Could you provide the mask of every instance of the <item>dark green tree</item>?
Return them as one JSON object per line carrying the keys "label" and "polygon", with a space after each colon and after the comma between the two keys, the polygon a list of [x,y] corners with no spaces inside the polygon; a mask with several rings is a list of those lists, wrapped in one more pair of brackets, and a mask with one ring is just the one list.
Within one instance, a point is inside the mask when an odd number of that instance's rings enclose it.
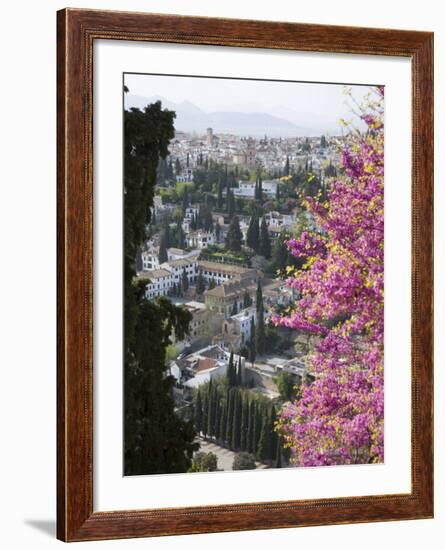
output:
{"label": "dark green tree", "polygon": [[221,238],[221,227],[219,223],[220,222],[216,222],[214,231],[215,233],[216,240],[219,244],[219,242]]}
{"label": "dark green tree", "polygon": [[266,461],[270,456],[270,444],[271,440],[270,433],[270,420],[269,413],[264,406],[262,410],[261,429],[260,436],[258,444],[257,453],[257,458],[262,461]]}
{"label": "dark green tree", "polygon": [[223,187],[222,178],[221,175],[218,179],[217,194],[217,204],[218,208],[221,208],[223,204]]}
{"label": "dark green tree", "polygon": [[236,301],[235,300],[232,306],[231,313],[231,315],[236,315],[238,312],[238,305]]}
{"label": "dark green tree", "polygon": [[195,429],[198,434],[201,432],[202,424],[202,415],[203,417],[202,404],[201,393],[199,389],[198,390],[196,398],[194,405],[194,417]]}
{"label": "dark green tree", "polygon": [[286,159],[284,170],[284,174],[285,176],[289,176],[290,172],[290,167],[289,156],[287,156]]}
{"label": "dark green tree", "polygon": [[216,283],[214,278],[212,277],[209,282],[209,284],[208,289],[210,290],[215,288],[216,287]]}
{"label": "dark green tree", "polygon": [[263,215],[260,228],[260,238],[259,253],[266,258],[270,258],[271,252],[271,246],[269,234],[268,229],[265,218]]}
{"label": "dark green tree", "polygon": [[281,272],[285,269],[288,264],[289,255],[289,251],[286,243],[288,238],[285,234],[281,234],[276,240],[273,246],[272,253],[272,268],[274,271],[278,270]]}
{"label": "dark green tree", "polygon": [[167,158],[169,141],[174,137],[174,112],[162,109],[160,101],[146,106],[142,111],[134,108],[124,113],[124,355],[124,475],[142,475],[154,473],[186,472],[190,466],[193,453],[197,446],[194,442],[195,432],[193,421],[186,422],[176,415],[172,392],[174,377],[167,375],[166,352],[172,333],[181,341],[187,332],[191,318],[190,313],[173,305],[167,297],[152,301],[145,300],[145,282],[135,284],[136,269],[135,262],[137,250],[145,242],[151,214],[159,160]]}
{"label": "dark green tree", "polygon": [[230,388],[228,391],[228,400],[227,415],[226,432],[226,436],[225,438],[228,445],[231,446],[233,429],[234,406],[235,396],[235,388]]}
{"label": "dark green tree", "polygon": [[168,261],[167,242],[167,236],[165,231],[162,231],[160,238],[159,249],[158,259],[160,264],[161,264]]}
{"label": "dark green tree", "polygon": [[259,250],[260,238],[259,221],[256,215],[252,215],[249,224],[246,237],[246,244],[256,252]]}
{"label": "dark green tree", "polygon": [[217,402],[218,398],[217,389],[213,383],[211,379],[208,386],[208,417],[207,432],[210,437],[214,437],[216,432],[217,412]]}
{"label": "dark green tree", "polygon": [[227,215],[229,219],[232,219],[235,213],[235,200],[233,192],[228,187],[227,192],[227,197],[226,201],[227,205]]}
{"label": "dark green tree", "polygon": [[252,397],[249,404],[248,417],[248,424],[246,438],[246,450],[251,453],[253,450],[253,440],[254,440],[253,436],[254,426],[255,404],[255,401]]}
{"label": "dark green tree", "polygon": [[241,250],[242,240],[242,235],[239,223],[238,217],[234,216],[231,222],[227,233],[226,240],[226,249],[237,252]]}
{"label": "dark green tree", "polygon": [[234,362],[234,356],[233,351],[231,351],[227,371],[227,379],[228,387],[231,388],[235,386],[236,384],[236,370]]}
{"label": "dark green tree", "polygon": [[237,387],[231,391],[235,391],[234,404],[233,420],[232,435],[231,446],[233,450],[237,450],[240,448],[241,428],[241,410],[242,406],[241,401],[241,394]]}
{"label": "dark green tree", "polygon": [[244,295],[243,296],[243,307],[244,309],[250,307],[252,304],[252,298],[251,298],[249,293],[246,288]]}
{"label": "dark green tree", "polygon": [[256,354],[256,347],[255,326],[255,321],[253,315],[251,319],[250,330],[249,351],[249,360],[252,364],[253,363],[255,362]]}
{"label": "dark green tree", "polygon": [[244,395],[242,400],[241,423],[240,446],[240,451],[247,451],[247,441],[249,413],[249,402],[246,395]]}
{"label": "dark green tree", "polygon": [[181,165],[179,160],[178,157],[175,161],[175,173],[176,175],[180,175],[181,171]]}
{"label": "dark green tree", "polygon": [[256,353],[261,356],[265,353],[266,341],[266,335],[264,317],[264,308],[262,299],[258,307],[257,305],[257,320],[255,337],[256,339]]}
{"label": "dark green tree", "polygon": [[196,284],[196,293],[200,296],[204,293],[205,289],[205,280],[202,274],[202,271],[200,270],[197,277]]}
{"label": "dark green tree", "polygon": [[189,283],[186,270],[185,271],[185,267],[182,272],[181,284],[183,292],[185,293],[188,289],[189,287]]}
{"label": "dark green tree", "polygon": [[205,391],[202,396],[202,427],[201,431],[205,439],[207,436],[208,423],[209,409],[209,402],[208,393],[209,392]]}
{"label": "dark green tree", "polygon": [[178,248],[182,249],[184,246],[185,236],[184,231],[182,227],[182,222],[178,221],[175,231],[175,244]]}

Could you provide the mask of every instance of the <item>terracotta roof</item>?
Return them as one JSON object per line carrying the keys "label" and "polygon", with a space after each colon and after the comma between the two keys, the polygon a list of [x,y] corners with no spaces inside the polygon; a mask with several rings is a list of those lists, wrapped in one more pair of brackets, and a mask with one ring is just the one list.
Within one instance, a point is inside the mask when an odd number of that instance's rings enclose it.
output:
{"label": "terracotta roof", "polygon": [[171,275],[170,271],[169,271],[165,269],[157,269],[153,270],[149,270],[144,272],[139,273],[139,278],[152,280],[153,279],[157,279],[163,277],[169,276]]}
{"label": "terracotta roof", "polygon": [[217,366],[217,362],[215,359],[209,358],[200,358],[197,363],[195,368],[195,372],[200,372],[214,368]]}
{"label": "terracotta roof", "polygon": [[246,273],[252,271],[247,268],[241,267],[242,266],[231,265],[215,262],[200,260],[197,265],[203,270],[219,272],[224,273],[228,273],[237,274],[237,275]]}

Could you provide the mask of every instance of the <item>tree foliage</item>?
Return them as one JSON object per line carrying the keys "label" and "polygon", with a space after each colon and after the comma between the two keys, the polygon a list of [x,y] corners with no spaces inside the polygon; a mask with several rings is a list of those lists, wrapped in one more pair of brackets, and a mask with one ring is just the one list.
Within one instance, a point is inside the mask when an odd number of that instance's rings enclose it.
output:
{"label": "tree foliage", "polygon": [[159,161],[168,155],[168,145],[174,134],[174,112],[162,110],[160,101],[146,107],[143,111],[136,109],[125,111],[124,126],[125,137],[124,150],[124,302],[124,384],[125,388],[124,409],[124,470],[126,475],[157,473],[185,472],[190,467],[192,454],[196,447],[193,442],[195,435],[193,423],[184,421],[175,414],[172,393],[174,378],[166,374],[166,352],[172,333],[179,339],[184,338],[192,316],[185,309],[176,307],[166,298],[159,298],[156,302],[145,300],[145,283],[135,283],[136,269],[135,262],[138,248],[144,243],[149,222]]}
{"label": "tree foliage", "polygon": [[286,405],[281,412],[280,429],[285,442],[292,451],[292,460],[302,466],[382,462],[384,457],[383,436],[384,409],[383,390],[383,335],[384,277],[383,152],[384,148],[383,127],[383,88],[379,88],[375,98],[371,97],[361,116],[368,128],[367,133],[352,132],[342,152],[342,166],[344,175],[332,182],[325,203],[311,198],[306,200],[307,207],[317,223],[318,231],[304,231],[299,238],[288,241],[294,255],[305,260],[303,269],[295,272],[288,278],[288,284],[299,292],[301,298],[295,305],[294,311],[284,317],[274,316],[275,323],[320,336],[321,340],[314,350],[310,366],[315,379],[313,384],[303,384],[301,398]]}

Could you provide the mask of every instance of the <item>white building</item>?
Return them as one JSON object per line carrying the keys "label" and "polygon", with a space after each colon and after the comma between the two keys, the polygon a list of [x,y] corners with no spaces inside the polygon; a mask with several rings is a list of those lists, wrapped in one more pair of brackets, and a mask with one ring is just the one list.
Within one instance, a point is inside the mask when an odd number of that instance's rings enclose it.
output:
{"label": "white building", "polygon": [[197,230],[189,233],[186,238],[188,248],[201,249],[206,248],[207,246],[215,244],[215,237],[213,233],[201,230]]}
{"label": "white building", "polygon": [[199,213],[199,207],[197,206],[190,206],[185,209],[184,218],[188,220],[190,220],[196,215]]}
{"label": "white building", "polygon": [[167,296],[173,285],[171,274],[169,270],[163,269],[156,269],[149,271],[145,272],[145,274],[149,279],[150,281],[146,289],[146,299],[152,299],[159,296]]}
{"label": "white building", "polygon": [[158,257],[159,253],[159,247],[151,246],[146,250],[141,253],[142,267],[143,271],[159,269],[160,266]]}
{"label": "white building", "polygon": [[291,228],[291,227],[295,226],[295,220],[294,216],[286,214],[282,214],[276,211],[272,211],[265,214],[266,222],[269,228],[287,227]]}
{"label": "white building", "polygon": [[[238,188],[234,188],[233,191],[234,196],[240,198],[244,198],[255,199],[255,190],[256,182],[248,181],[244,181],[240,180],[238,186]],[[279,184],[279,180],[263,180],[262,183],[262,192],[265,197],[270,198],[275,198],[277,190]]]}
{"label": "white building", "polygon": [[194,284],[198,275],[198,270],[196,258],[191,258],[187,258],[174,260],[167,262],[163,263],[160,267],[167,270],[171,272],[172,282],[172,287],[175,282],[177,286],[182,278],[184,270],[185,270],[188,280],[190,284]]}
{"label": "white building", "polygon": [[146,290],[146,299],[152,299],[161,296],[169,295],[175,284],[177,287],[182,280],[184,270],[187,276],[189,284],[194,284],[197,278],[198,272],[197,262],[195,257],[191,258],[174,260],[161,264],[158,269],[148,270],[144,271],[139,277],[150,280]]}
{"label": "white building", "polygon": [[218,286],[232,279],[248,277],[252,278],[256,277],[256,270],[246,268],[239,266],[203,260],[201,260],[197,262],[198,264],[198,270],[201,270],[203,277],[207,283],[213,279]]}
{"label": "white building", "polygon": [[210,381],[212,379],[226,374],[229,358],[229,354],[224,351],[220,346],[214,345],[210,345],[185,357],[180,357],[170,365],[170,371],[179,383],[184,383],[184,387],[195,388]]}
{"label": "white building", "polygon": [[256,308],[254,307],[250,307],[243,310],[239,313],[230,317],[233,321],[237,327],[238,331],[242,336],[242,341],[247,342],[251,339],[251,321],[253,317],[255,324],[257,319]]}

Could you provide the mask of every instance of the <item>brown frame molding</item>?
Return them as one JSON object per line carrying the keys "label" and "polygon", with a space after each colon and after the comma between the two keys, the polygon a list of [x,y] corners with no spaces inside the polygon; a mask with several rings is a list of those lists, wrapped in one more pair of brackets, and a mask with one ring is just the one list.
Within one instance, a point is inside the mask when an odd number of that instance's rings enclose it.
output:
{"label": "brown frame molding", "polygon": [[[58,295],[57,537],[65,541],[88,540],[278,528],[314,525],[433,518],[433,33],[425,32],[180,16],[70,9],[57,12],[57,103],[58,245]],[[412,426],[412,492],[404,494],[179,508],[109,512],[93,512],[93,472],[92,467],[93,433],[93,314],[93,234],[92,97],[93,41],[103,39],[180,43],[408,57],[412,62]]]}

